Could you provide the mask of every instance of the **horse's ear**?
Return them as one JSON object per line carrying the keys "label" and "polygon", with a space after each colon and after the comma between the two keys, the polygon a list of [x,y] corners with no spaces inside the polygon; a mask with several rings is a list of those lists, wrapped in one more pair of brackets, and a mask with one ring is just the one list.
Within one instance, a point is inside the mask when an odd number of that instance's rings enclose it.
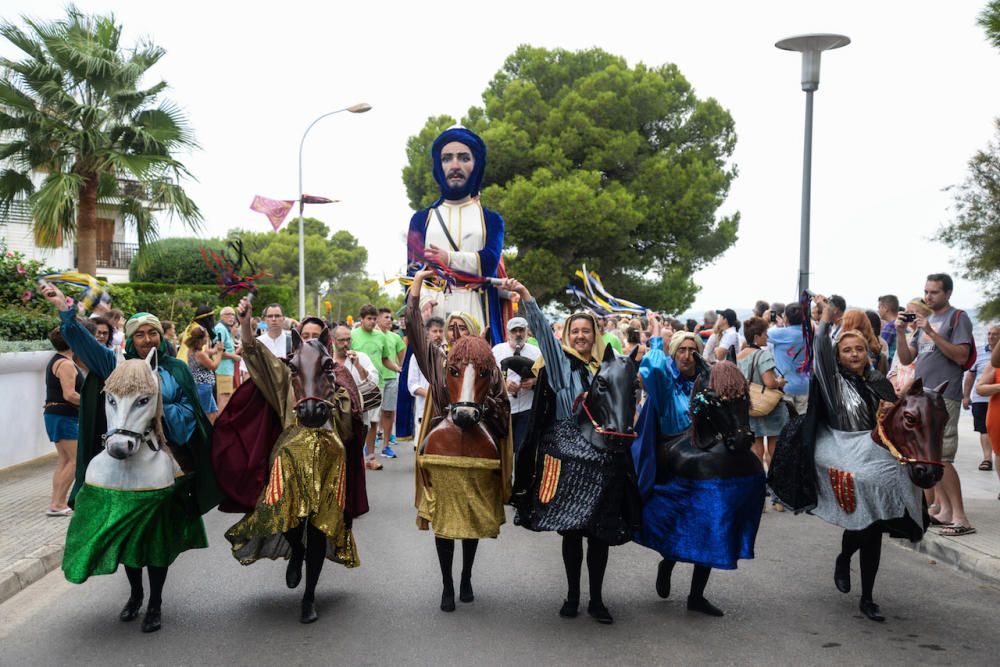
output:
{"label": "horse's ear", "polygon": [[609,345],[605,345],[605,349],[603,358],[602,362],[608,362],[612,361],[615,357],[614,350],[611,345],[607,344]]}
{"label": "horse's ear", "polygon": [[638,361],[637,360],[638,353],[639,349],[639,346],[635,346],[632,350],[629,355],[629,358],[634,362]]}
{"label": "horse's ear", "polygon": [[922,394],[924,390],[923,384],[921,378],[916,378],[911,384],[907,392],[908,395],[918,395]]}
{"label": "horse's ear", "polygon": [[150,350],[145,358],[145,361],[150,367],[155,374],[158,369],[158,359],[155,348]]}
{"label": "horse's ear", "polygon": [[294,327],[291,331],[292,348],[293,352],[297,352],[302,345],[302,339],[298,331]]}
{"label": "horse's ear", "polygon": [[935,393],[939,395],[943,395],[950,381],[946,380],[931,390]]}
{"label": "horse's ear", "polygon": [[319,337],[319,340],[322,344],[325,349],[330,349],[331,345],[331,331],[329,327],[324,327]]}

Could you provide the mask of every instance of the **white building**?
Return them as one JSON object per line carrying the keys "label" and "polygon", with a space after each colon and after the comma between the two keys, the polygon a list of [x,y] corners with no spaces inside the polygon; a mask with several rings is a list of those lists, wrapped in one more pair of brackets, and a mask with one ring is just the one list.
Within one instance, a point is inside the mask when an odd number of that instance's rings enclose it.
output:
{"label": "white building", "polygon": [[[26,203],[15,201],[6,215],[0,213],[0,237],[10,250],[21,252],[29,259],[36,259],[57,270],[77,269],[77,263],[75,238],[62,238],[58,247],[41,247],[37,245],[31,226],[30,212]],[[97,203],[97,261],[98,277],[111,283],[127,282],[129,266],[138,249],[137,237],[134,229],[126,229],[117,211]]]}

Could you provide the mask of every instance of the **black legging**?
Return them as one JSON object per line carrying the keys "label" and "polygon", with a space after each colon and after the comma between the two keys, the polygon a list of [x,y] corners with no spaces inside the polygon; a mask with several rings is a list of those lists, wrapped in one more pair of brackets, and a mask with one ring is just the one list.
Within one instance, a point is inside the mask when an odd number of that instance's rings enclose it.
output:
{"label": "black legging", "polygon": [[[567,601],[579,603],[580,595],[580,582],[583,557],[583,541],[584,533],[580,531],[568,531],[563,533],[562,554],[568,583]],[[587,560],[589,584],[590,588],[590,603],[597,605],[603,605],[602,593],[603,581],[607,565],[610,545],[606,542],[594,537],[588,537]]]}
{"label": "black legging", "polygon": [[874,524],[860,531],[845,530],[842,539],[842,548],[841,557],[848,561],[856,551],[860,551],[860,567],[862,587],[861,599],[871,601],[876,577],[879,569],[882,540],[882,529],[878,524]]}
{"label": "black legging", "polygon": [[[691,582],[690,591],[690,597],[694,599],[704,598],[704,592],[710,576],[712,568],[704,565],[694,564],[694,569]],[[663,563],[666,563],[670,574],[677,562],[664,559]]]}
{"label": "black legging", "polygon": [[[452,572],[455,544],[455,540],[445,538],[435,537],[435,544],[439,560],[439,564],[442,576],[442,581],[445,589],[452,590],[454,586]],[[461,581],[471,581],[471,575],[479,540],[475,539],[462,539],[462,564]]]}
{"label": "black legging", "polygon": [[[308,520],[304,521],[284,534],[292,549],[292,559],[301,562],[304,558],[306,566],[305,588],[302,600],[314,600],[315,590],[324,564],[327,548],[327,539],[325,534]],[[304,530],[308,523],[308,529],[305,546],[302,540]]]}
{"label": "black legging", "polygon": [[[147,566],[150,589],[150,596],[146,608],[159,609],[162,602],[162,592],[168,569],[167,567]],[[137,568],[125,566],[125,572],[131,587],[130,598],[141,599],[143,595],[142,568]]]}

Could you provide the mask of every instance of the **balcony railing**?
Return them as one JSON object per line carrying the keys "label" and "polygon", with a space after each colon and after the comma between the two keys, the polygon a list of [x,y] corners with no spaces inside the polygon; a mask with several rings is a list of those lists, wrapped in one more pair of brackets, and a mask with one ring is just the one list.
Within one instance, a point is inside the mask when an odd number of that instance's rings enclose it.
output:
{"label": "balcony railing", "polygon": [[[98,240],[96,246],[96,265],[98,268],[113,269],[128,269],[133,259],[138,251],[138,244],[106,241],[102,241]],[[79,261],[77,256],[74,261],[78,265]]]}

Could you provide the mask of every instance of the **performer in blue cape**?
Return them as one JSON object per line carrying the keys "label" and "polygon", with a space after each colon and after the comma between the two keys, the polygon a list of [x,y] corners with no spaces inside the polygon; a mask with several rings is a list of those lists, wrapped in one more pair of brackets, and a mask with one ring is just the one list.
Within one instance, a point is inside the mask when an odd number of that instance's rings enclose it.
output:
{"label": "performer in blue cape", "polygon": [[655,589],[662,598],[669,597],[671,571],[678,560],[695,564],[687,608],[716,617],[724,613],[703,596],[712,568],[736,569],[737,560],[753,558],[753,548],[764,501],[765,479],[761,463],[751,451],[753,435],[749,428],[749,403],[746,381],[734,363],[720,360],[710,371],[700,355],[703,346],[697,334],[677,331],[669,341],[669,356],[663,352],[663,338],[654,336],[639,368],[648,397],[639,416],[639,435],[632,450],[643,507],[641,527],[634,540],[662,554]]}
{"label": "performer in blue cape", "polygon": [[408,273],[413,275],[416,264],[434,264],[448,281],[449,288],[439,294],[426,289],[422,301],[436,301],[432,314],[445,319],[454,311],[471,314],[490,334],[488,339],[493,345],[505,340],[505,321],[499,293],[496,288],[482,280],[503,273],[501,257],[504,238],[504,221],[498,213],[482,207],[479,200],[486,163],[486,146],[478,135],[462,127],[454,127],[443,132],[432,144],[433,174],[442,194],[431,207],[417,211],[410,219],[408,237]]}

